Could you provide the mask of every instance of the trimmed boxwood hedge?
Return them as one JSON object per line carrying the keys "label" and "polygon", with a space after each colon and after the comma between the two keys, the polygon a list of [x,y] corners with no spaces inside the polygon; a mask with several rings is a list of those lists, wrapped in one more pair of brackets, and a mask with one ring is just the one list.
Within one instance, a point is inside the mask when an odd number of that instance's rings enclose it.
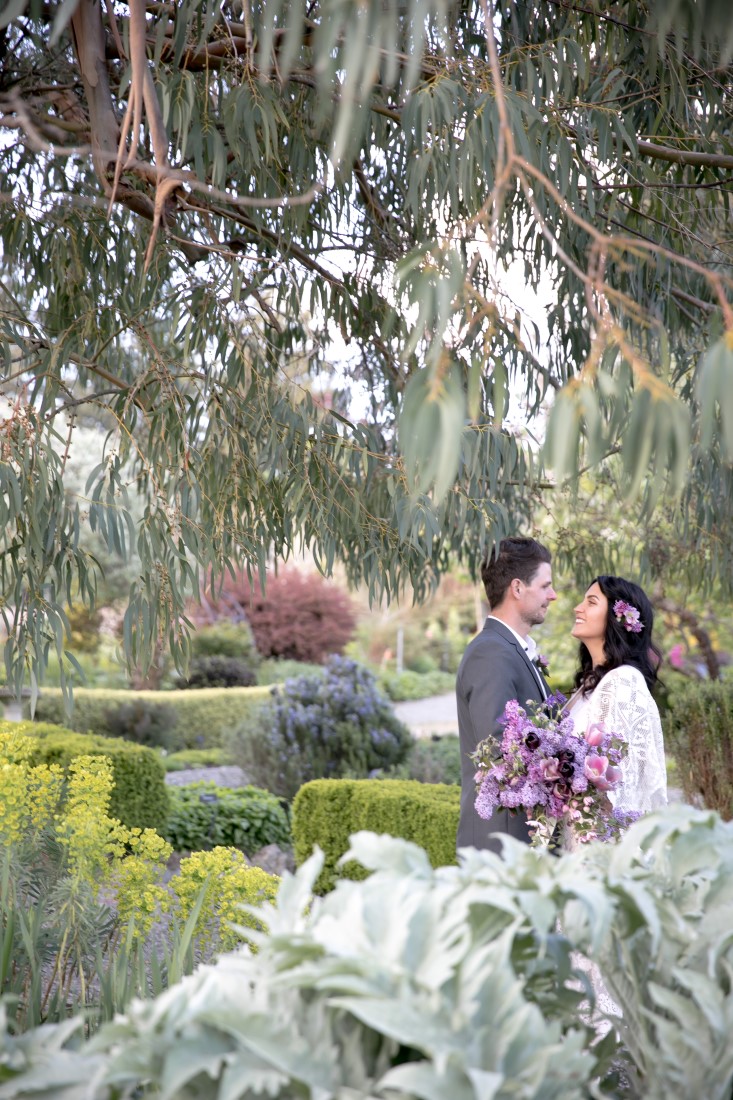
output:
{"label": "trimmed boxwood hedge", "polygon": [[30,763],[56,763],[67,769],[73,759],[82,755],[103,755],[109,758],[112,765],[114,781],[110,804],[110,815],[130,827],[164,829],[169,810],[169,796],[165,781],[165,772],[160,758],[153,750],[118,739],[110,739],[88,734],[81,734],[53,724],[24,722],[3,722],[0,726],[2,732],[15,732],[29,737],[36,742]]}
{"label": "trimmed boxwood hedge", "polygon": [[319,779],[305,784],[297,793],[292,807],[292,830],[296,865],[305,862],[317,844],[325,854],[324,867],[316,886],[318,892],[324,893],[332,889],[337,877],[364,878],[367,873],[359,864],[349,863],[337,869],[336,864],[349,847],[349,836],[362,829],[412,840],[425,849],[434,867],[456,863],[456,839],[460,802],[460,788],[452,785],[422,783],[409,780],[377,780]]}
{"label": "trimmed boxwood hedge", "polygon": [[170,734],[170,751],[194,748],[219,747],[225,743],[228,733],[237,727],[270,697],[270,687],[217,688],[160,692],[77,688],[74,692],[74,712],[70,719],[66,716],[60,689],[44,688],[37,702],[36,717],[37,721],[64,724],[79,732],[92,731],[96,734],[108,735],[112,732],[108,725],[107,715],[117,707],[128,705],[135,699],[143,700],[149,705],[173,708],[176,713],[176,722]]}

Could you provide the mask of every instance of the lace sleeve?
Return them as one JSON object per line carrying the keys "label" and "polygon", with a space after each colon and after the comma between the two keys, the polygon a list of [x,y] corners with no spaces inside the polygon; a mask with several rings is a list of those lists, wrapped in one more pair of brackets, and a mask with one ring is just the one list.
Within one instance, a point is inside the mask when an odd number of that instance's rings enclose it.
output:
{"label": "lace sleeve", "polygon": [[658,808],[667,802],[666,768],[661,723],[658,710],[641,673],[633,667],[622,666],[606,674],[592,695],[588,725],[600,722],[626,740],[628,748],[622,767],[621,786],[609,796],[615,807],[622,810],[647,812]]}

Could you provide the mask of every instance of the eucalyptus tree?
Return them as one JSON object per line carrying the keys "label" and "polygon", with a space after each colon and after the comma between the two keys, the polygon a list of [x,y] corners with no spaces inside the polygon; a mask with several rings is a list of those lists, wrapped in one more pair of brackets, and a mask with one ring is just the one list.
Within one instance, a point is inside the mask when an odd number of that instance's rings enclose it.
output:
{"label": "eucalyptus tree", "polygon": [[[728,568],[733,440],[730,247],[726,226],[733,159],[730,128],[730,36],[726,0],[653,0],[602,5],[555,1],[354,0],[9,0],[0,16],[1,332],[8,410],[2,426],[0,581],[9,633],[6,668],[17,686],[28,670],[36,680],[49,644],[64,649],[63,594],[75,585],[92,601],[96,576],[78,543],[79,515],[61,491],[69,435],[81,418],[97,417],[111,432],[103,459],[89,479],[83,510],[111,547],[123,553],[133,540],[141,563],[124,624],[130,660],[144,663],[162,632],[180,664],[187,656],[185,596],[236,562],[262,575],[267,558],[305,546],[326,574],[337,560],[376,597],[391,597],[408,583],[421,599],[455,555],[474,567],[487,544],[522,519],[548,481],[536,454],[503,427],[509,394],[523,394],[530,414],[553,401],[547,452],[558,477],[621,449],[631,498],[641,493],[648,509],[667,487],[682,497],[681,521],[718,539],[714,570]],[[526,303],[507,294],[501,271],[518,262],[531,289],[550,288],[545,341]],[[337,346],[344,400],[324,409],[300,378],[300,364],[317,376]],[[125,470],[147,503],[138,524],[130,518]]]}

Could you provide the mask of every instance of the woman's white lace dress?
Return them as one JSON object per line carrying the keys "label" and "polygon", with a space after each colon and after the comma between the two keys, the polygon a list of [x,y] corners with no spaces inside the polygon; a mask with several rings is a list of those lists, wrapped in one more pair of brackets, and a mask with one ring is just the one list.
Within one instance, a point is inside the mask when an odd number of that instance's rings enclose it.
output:
{"label": "woman's white lace dress", "polygon": [[[606,729],[620,735],[627,743],[627,753],[621,765],[622,779],[615,791],[609,792],[609,797],[615,808],[627,811],[649,812],[667,804],[667,784],[663,737],[659,713],[641,672],[632,666],[623,665],[607,673],[589,696],[584,697],[578,693],[569,700],[567,708],[573,719],[576,732],[583,733],[593,724],[602,722]],[[597,966],[578,956],[574,962],[588,973],[595,992],[595,1011],[591,1021],[601,1035],[611,1025],[603,1018],[621,1015],[620,1010],[607,991]],[[572,851],[577,846],[571,831],[565,830],[564,846]]]}
{"label": "woman's white lace dress", "polygon": [[589,696],[574,695],[566,706],[573,720],[576,732],[581,733],[596,723],[603,723],[606,729],[616,733],[627,742],[627,753],[622,765],[622,777],[620,786],[608,795],[615,808],[625,811],[649,812],[667,804],[667,784],[663,737],[659,712],[641,672],[631,665],[623,665],[608,672]]}

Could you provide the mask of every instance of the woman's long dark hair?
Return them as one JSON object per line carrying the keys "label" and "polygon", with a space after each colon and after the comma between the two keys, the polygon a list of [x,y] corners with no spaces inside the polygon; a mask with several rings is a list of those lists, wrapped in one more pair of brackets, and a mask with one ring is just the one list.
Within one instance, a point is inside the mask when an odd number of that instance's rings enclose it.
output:
{"label": "woman's long dark hair", "polygon": [[[657,679],[657,670],[661,661],[661,653],[652,640],[653,610],[650,601],[640,586],[623,578],[609,575],[599,575],[590,584],[597,583],[608,602],[608,613],[604,641],[604,663],[594,667],[589,651],[583,642],[580,643],[579,652],[580,667],[575,676],[575,688],[582,688],[584,696],[593,690],[608,672],[622,665],[631,665],[641,672],[651,691]],[[639,633],[628,631],[624,620],[618,621],[613,611],[614,605],[619,599],[637,608],[643,628]]]}

